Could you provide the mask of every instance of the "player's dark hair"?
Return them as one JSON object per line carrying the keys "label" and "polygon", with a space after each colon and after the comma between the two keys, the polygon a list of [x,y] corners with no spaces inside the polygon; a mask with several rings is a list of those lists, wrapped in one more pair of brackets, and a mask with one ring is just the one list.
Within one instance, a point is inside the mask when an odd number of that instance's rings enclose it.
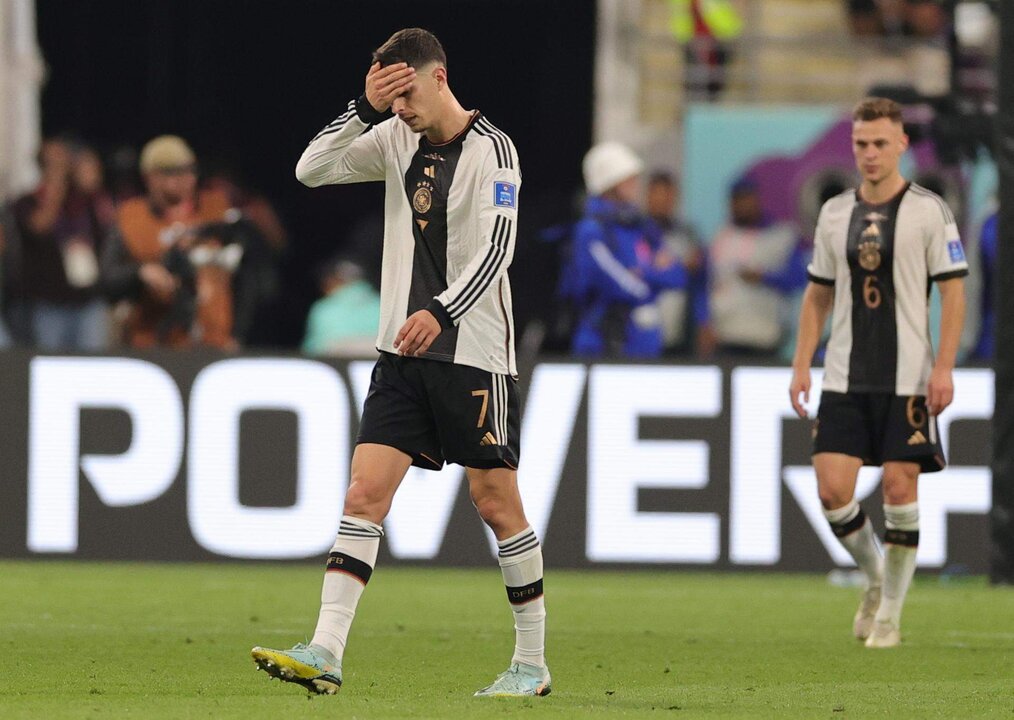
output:
{"label": "player's dark hair", "polygon": [[895,123],[902,124],[903,122],[901,105],[893,100],[881,97],[866,97],[854,107],[852,117],[853,121],[873,121],[882,118],[886,118]]}
{"label": "player's dark hair", "polygon": [[404,62],[414,68],[419,68],[431,62],[436,62],[447,67],[446,55],[440,41],[430,32],[420,28],[406,28],[396,32],[382,45],[373,52],[373,60],[384,66]]}

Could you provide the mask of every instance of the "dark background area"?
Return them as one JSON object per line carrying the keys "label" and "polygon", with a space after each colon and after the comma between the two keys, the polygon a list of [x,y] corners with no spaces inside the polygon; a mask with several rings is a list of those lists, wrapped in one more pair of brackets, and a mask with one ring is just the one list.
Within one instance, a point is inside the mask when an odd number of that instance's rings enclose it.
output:
{"label": "dark background area", "polygon": [[514,140],[521,160],[523,179],[517,252],[510,272],[519,329],[545,306],[552,291],[555,249],[537,242],[540,227],[569,219],[574,192],[581,187],[580,161],[591,140],[595,3],[590,0],[448,0],[363,2],[303,0],[282,3],[245,0],[38,0],[38,35],[49,73],[42,100],[44,134],[74,132],[106,152],[124,143],[138,148],[158,133],[177,133],[192,143],[203,167],[227,166],[274,203],[290,233],[290,246],[282,262],[283,294],[277,308],[260,319],[261,333],[273,345],[293,346],[301,339],[306,311],[316,296],[315,266],[347,248],[353,235],[378,234],[383,194],[382,184],[309,190],[294,179],[294,165],[312,135],[342,112],[348,100],[362,93],[371,51],[401,27],[422,26],[436,33],[447,51],[451,88],[465,107],[479,109]]}

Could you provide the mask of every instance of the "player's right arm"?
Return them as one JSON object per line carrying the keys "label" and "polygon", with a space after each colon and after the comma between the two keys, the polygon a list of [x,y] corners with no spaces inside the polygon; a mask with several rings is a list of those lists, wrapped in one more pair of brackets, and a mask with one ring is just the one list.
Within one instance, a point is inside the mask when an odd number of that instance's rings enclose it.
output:
{"label": "player's right arm", "polygon": [[403,63],[382,67],[375,62],[366,76],[366,91],[363,96],[348,103],[345,113],[324,128],[313,138],[297,163],[296,176],[303,184],[312,187],[328,184],[340,184],[384,180],[386,171],[382,140],[377,132],[366,132],[375,124],[387,118],[393,99],[408,89],[415,77],[415,70]]}
{"label": "player's right arm", "polygon": [[804,403],[808,403],[811,384],[811,364],[828,316],[833,306],[836,271],[834,257],[826,239],[827,234],[824,230],[825,216],[823,208],[815,230],[813,259],[806,271],[810,281],[804,293],[801,306],[796,349],[793,361],[793,375],[789,390],[792,407],[800,418],[807,418],[807,413]]}
{"label": "player's right arm", "polygon": [[[818,345],[826,319],[832,307],[834,294],[833,287],[810,281],[804,293],[800,315],[796,350],[793,361],[793,377],[789,389],[792,406],[801,419],[808,416],[803,403],[809,402],[809,393],[811,385],[811,362]],[[799,395],[803,396],[802,403]]]}

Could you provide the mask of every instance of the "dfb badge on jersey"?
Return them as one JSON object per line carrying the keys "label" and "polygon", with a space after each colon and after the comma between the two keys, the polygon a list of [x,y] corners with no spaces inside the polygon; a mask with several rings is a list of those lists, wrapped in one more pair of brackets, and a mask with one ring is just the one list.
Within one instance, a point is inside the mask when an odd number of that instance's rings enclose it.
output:
{"label": "dfb badge on jersey", "polygon": [[512,183],[500,181],[494,182],[494,205],[501,207],[516,208],[516,185]]}
{"label": "dfb badge on jersey", "polygon": [[956,263],[965,261],[965,257],[960,240],[955,239],[948,242],[948,249],[951,262]]}

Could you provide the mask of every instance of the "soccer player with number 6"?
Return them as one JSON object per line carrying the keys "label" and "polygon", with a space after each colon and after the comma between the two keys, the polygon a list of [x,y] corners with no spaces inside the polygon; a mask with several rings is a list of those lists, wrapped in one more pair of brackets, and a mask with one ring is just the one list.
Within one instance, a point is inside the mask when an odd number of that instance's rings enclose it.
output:
{"label": "soccer player with number 6", "polygon": [[341,685],[343,654],[356,607],[374,570],[386,516],[399,485],[412,465],[436,471],[449,461],[465,466],[473,505],[496,537],[500,565],[514,621],[517,642],[509,668],[476,696],[538,696],[550,693],[550,675],[544,659],[545,616],[542,547],[525,516],[517,482],[520,418],[510,285],[506,274],[514,252],[520,175],[517,153],[511,140],[478,111],[463,109],[449,88],[446,56],[437,38],[422,28],[400,30],[376,51],[365,81],[365,93],[313,138],[295,168],[298,179],[308,186],[374,181],[386,182],[385,222],[378,359],[363,411],[340,528],[327,562],[316,630],[310,643],[284,650],[256,647],[251,652],[259,668],[318,693],[334,694]]}
{"label": "soccer player with number 6", "polygon": [[[898,646],[902,605],[915,570],[919,531],[917,491],[919,472],[937,472],[946,467],[935,418],[953,401],[953,370],[962,328],[965,306],[963,280],[968,268],[953,214],[940,196],[903,178],[898,165],[908,145],[899,104],[885,98],[866,98],[853,111],[852,146],[861,185],[828,200],[821,209],[815,233],[814,255],[802,306],[790,393],[792,407],[804,419],[811,386],[810,368],[827,316],[831,314],[831,332],[827,347],[821,398],[814,431],[813,459],[820,500],[832,530],[866,576],[867,585],[853,623],[853,634],[872,649]],[[885,527],[883,556],[870,522],[854,497],[858,472],[863,465],[881,466]],[[929,328],[929,286],[936,282],[942,301],[938,351],[934,357]]]}

